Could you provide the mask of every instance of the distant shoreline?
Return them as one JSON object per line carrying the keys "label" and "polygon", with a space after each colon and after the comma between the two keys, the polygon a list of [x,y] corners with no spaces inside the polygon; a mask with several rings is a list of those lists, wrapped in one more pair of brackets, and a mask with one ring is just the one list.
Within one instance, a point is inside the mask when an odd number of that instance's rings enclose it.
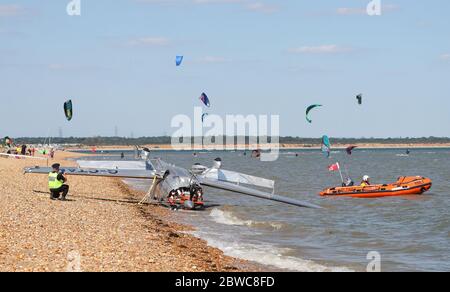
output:
{"label": "distant shoreline", "polygon": [[[218,149],[211,147],[195,145],[192,147],[178,148],[174,148],[169,144],[151,144],[149,145],[140,145],[141,149],[145,147],[149,148],[150,150],[163,151],[212,151],[216,150],[220,151],[224,150],[227,151],[249,151],[257,149],[268,150],[273,149],[274,145],[248,145],[224,146],[223,149]],[[428,144],[424,143],[420,144],[392,144],[370,143],[359,144],[357,143],[350,146],[356,146],[360,149],[429,149],[450,149],[450,143],[437,144],[433,143]],[[317,144],[306,145],[304,144],[280,144],[279,149],[282,150],[317,150],[321,148],[321,145]],[[95,148],[95,152],[104,151],[111,151],[132,150],[134,146],[113,145],[109,146],[100,146]],[[73,147],[65,148],[69,151],[88,151],[92,150],[93,146],[83,146],[81,147]],[[345,150],[349,145],[336,144],[332,146],[334,150]]]}

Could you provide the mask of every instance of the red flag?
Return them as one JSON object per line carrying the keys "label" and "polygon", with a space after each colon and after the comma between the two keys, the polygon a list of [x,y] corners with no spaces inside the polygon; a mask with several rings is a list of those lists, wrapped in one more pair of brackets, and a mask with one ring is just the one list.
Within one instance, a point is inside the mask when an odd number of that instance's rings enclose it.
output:
{"label": "red flag", "polygon": [[330,171],[336,171],[340,170],[340,166],[339,163],[336,163],[331,165],[328,167],[329,172]]}

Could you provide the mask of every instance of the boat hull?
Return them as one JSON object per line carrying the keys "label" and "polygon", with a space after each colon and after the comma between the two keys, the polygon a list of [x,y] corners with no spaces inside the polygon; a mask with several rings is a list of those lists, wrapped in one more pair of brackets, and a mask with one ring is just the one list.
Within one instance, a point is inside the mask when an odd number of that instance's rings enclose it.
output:
{"label": "boat hull", "polygon": [[391,184],[367,186],[363,187],[362,186],[344,187],[335,187],[326,189],[320,193],[321,196],[338,197],[365,198],[374,198],[398,196],[417,195],[423,194],[431,189],[432,185],[431,179],[417,176],[418,177],[400,177],[396,183]]}

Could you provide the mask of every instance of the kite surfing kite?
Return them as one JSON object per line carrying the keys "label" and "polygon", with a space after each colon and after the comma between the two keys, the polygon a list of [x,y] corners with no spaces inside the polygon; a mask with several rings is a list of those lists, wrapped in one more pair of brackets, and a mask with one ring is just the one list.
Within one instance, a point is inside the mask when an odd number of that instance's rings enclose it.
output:
{"label": "kite surfing kite", "polygon": [[363,96],[364,95],[361,94],[357,95],[356,99],[358,100],[358,104],[361,105],[362,105],[363,101]]}
{"label": "kite surfing kite", "polygon": [[317,105],[312,105],[307,108],[306,111],[306,120],[310,123],[312,123],[312,121],[309,117],[309,114],[311,110],[317,107],[322,107],[322,105],[319,105],[315,104]]}
{"label": "kite surfing kite", "polygon": [[73,101],[69,100],[64,103],[64,110],[66,118],[69,121],[71,121],[73,116],[72,102]]}
{"label": "kite surfing kite", "polygon": [[3,142],[4,146],[8,147],[12,147],[13,143],[13,139],[12,139],[8,136],[6,136],[3,140]]}
{"label": "kite surfing kite", "polygon": [[202,93],[201,97],[200,95],[200,100],[202,101],[205,106],[209,107],[211,106],[210,101],[208,97],[205,93]]}
{"label": "kite surfing kite", "polygon": [[179,65],[180,67],[183,61],[184,57],[185,56],[176,56],[176,64],[177,68]]}
{"label": "kite surfing kite", "polygon": [[201,118],[202,120],[202,124],[206,118],[209,114],[208,113],[204,113]]}
{"label": "kite surfing kite", "polygon": [[330,157],[331,148],[330,141],[328,136],[324,135],[322,138],[322,144],[321,149],[323,154],[328,158]]}
{"label": "kite surfing kite", "polygon": [[346,151],[348,155],[352,155],[352,151],[359,146],[350,146],[346,148]]}

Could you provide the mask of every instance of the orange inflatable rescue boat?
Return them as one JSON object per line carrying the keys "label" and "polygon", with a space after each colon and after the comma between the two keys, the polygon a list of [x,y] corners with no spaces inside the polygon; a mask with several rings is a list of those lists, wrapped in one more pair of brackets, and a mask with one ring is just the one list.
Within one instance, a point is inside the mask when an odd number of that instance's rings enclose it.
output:
{"label": "orange inflatable rescue boat", "polygon": [[321,196],[352,197],[355,198],[375,198],[393,196],[415,195],[422,194],[431,189],[432,183],[431,179],[423,177],[417,176],[415,177],[400,177],[396,183],[380,185],[360,186],[338,187],[329,188],[320,193]]}

